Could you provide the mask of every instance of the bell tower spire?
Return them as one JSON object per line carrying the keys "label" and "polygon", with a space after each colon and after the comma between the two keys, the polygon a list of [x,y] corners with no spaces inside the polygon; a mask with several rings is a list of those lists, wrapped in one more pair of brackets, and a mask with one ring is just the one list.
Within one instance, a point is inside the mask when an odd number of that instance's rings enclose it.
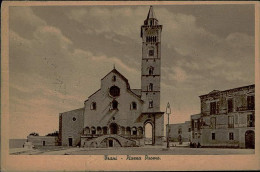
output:
{"label": "bell tower spire", "polygon": [[160,92],[161,58],[161,37],[162,25],[160,25],[155,15],[154,9],[152,5],[150,8],[147,17],[144,21],[144,25],[141,26],[142,49],[142,64],[141,89],[142,93],[141,97],[144,101],[143,112],[160,112]]}

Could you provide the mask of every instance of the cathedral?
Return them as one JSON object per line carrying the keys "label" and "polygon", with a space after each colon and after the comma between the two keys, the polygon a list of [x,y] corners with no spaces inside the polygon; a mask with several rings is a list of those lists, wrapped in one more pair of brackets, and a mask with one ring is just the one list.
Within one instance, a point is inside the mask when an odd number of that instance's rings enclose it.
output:
{"label": "cathedral", "polygon": [[[84,102],[84,107],[59,114],[59,141],[60,145],[67,146],[96,147],[118,147],[143,146],[147,144],[156,145],[162,145],[164,133],[164,112],[160,112],[160,91],[161,69],[161,40],[162,24],[160,26],[151,5],[146,19],[141,27],[142,53],[141,66],[141,89],[131,89],[128,81],[115,67],[101,79],[101,85],[99,89],[87,98]],[[147,133],[144,132],[150,132],[150,138],[146,137]],[[151,130],[146,130],[148,124]]]}

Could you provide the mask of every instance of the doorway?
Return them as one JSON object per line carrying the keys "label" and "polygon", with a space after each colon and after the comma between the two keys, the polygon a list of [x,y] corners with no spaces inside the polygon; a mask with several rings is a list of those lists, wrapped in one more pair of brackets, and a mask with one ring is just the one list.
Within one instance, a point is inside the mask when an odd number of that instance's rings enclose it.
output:
{"label": "doorway", "polygon": [[73,139],[72,138],[68,138],[69,144],[69,146],[73,146],[72,145],[73,141],[72,143]]}
{"label": "doorway", "polygon": [[254,149],[255,147],[255,135],[254,131],[250,130],[248,130],[247,132],[246,130],[245,137],[245,148],[247,148]]}
{"label": "doorway", "polygon": [[109,142],[109,147],[113,147],[113,140],[108,140]]}
{"label": "doorway", "polygon": [[118,130],[118,125],[116,123],[112,123],[110,126],[110,134],[117,134]]}
{"label": "doorway", "polygon": [[145,143],[146,145],[150,145],[154,144],[154,140],[153,127],[151,123],[149,122],[148,122],[144,125],[145,135]]}
{"label": "doorway", "polygon": [[44,147],[46,143],[44,142],[46,141],[43,141],[43,145]]}

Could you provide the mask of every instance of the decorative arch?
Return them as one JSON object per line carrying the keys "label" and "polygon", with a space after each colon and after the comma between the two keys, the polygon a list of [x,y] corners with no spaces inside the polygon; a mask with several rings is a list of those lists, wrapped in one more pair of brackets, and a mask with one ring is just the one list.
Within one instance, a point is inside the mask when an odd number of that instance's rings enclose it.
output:
{"label": "decorative arch", "polygon": [[154,144],[155,142],[155,134],[154,125],[152,121],[151,120],[147,120],[144,122],[144,126],[143,129],[144,127],[144,132],[145,144]]}
{"label": "decorative arch", "polygon": [[96,129],[93,125],[91,128],[91,134],[96,134]]}
{"label": "decorative arch", "polygon": [[128,127],[126,127],[126,135],[129,136],[131,135],[131,129],[128,125]]}
{"label": "decorative arch", "polygon": [[90,134],[90,128],[89,127],[85,127],[84,130],[84,132],[82,133],[86,134]]}
{"label": "decorative arch", "polygon": [[100,126],[98,126],[97,129],[97,134],[100,134],[98,135],[102,134],[102,130]]}
{"label": "decorative arch", "polygon": [[109,127],[105,126],[102,128],[103,132],[104,135],[108,134],[108,128]]}
{"label": "decorative arch", "polygon": [[137,129],[134,125],[134,127],[132,127],[132,135],[137,136]]}
{"label": "decorative arch", "polygon": [[143,136],[143,128],[142,127],[138,127],[137,131],[138,129],[138,136]]}
{"label": "decorative arch", "polygon": [[123,125],[121,128],[121,135],[125,135],[125,127]]}
{"label": "decorative arch", "polygon": [[121,148],[122,146],[122,145],[120,141],[116,138],[112,137],[108,137],[104,139],[100,142],[100,146],[101,145],[105,144],[108,148],[109,146],[109,145],[108,141],[111,140],[116,141],[120,146]]}

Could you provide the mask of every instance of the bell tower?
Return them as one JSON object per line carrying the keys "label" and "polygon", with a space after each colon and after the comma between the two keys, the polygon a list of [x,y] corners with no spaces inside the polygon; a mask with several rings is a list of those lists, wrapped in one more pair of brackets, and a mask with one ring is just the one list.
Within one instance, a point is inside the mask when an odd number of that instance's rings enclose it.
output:
{"label": "bell tower", "polygon": [[159,23],[155,16],[155,14],[152,6],[151,5],[146,19],[141,27],[142,49],[142,58],[141,81],[141,93],[142,91],[141,97],[144,102],[143,109],[143,113],[146,113],[153,112],[151,113],[160,112],[160,92],[161,58],[161,39],[162,25],[159,25]]}

